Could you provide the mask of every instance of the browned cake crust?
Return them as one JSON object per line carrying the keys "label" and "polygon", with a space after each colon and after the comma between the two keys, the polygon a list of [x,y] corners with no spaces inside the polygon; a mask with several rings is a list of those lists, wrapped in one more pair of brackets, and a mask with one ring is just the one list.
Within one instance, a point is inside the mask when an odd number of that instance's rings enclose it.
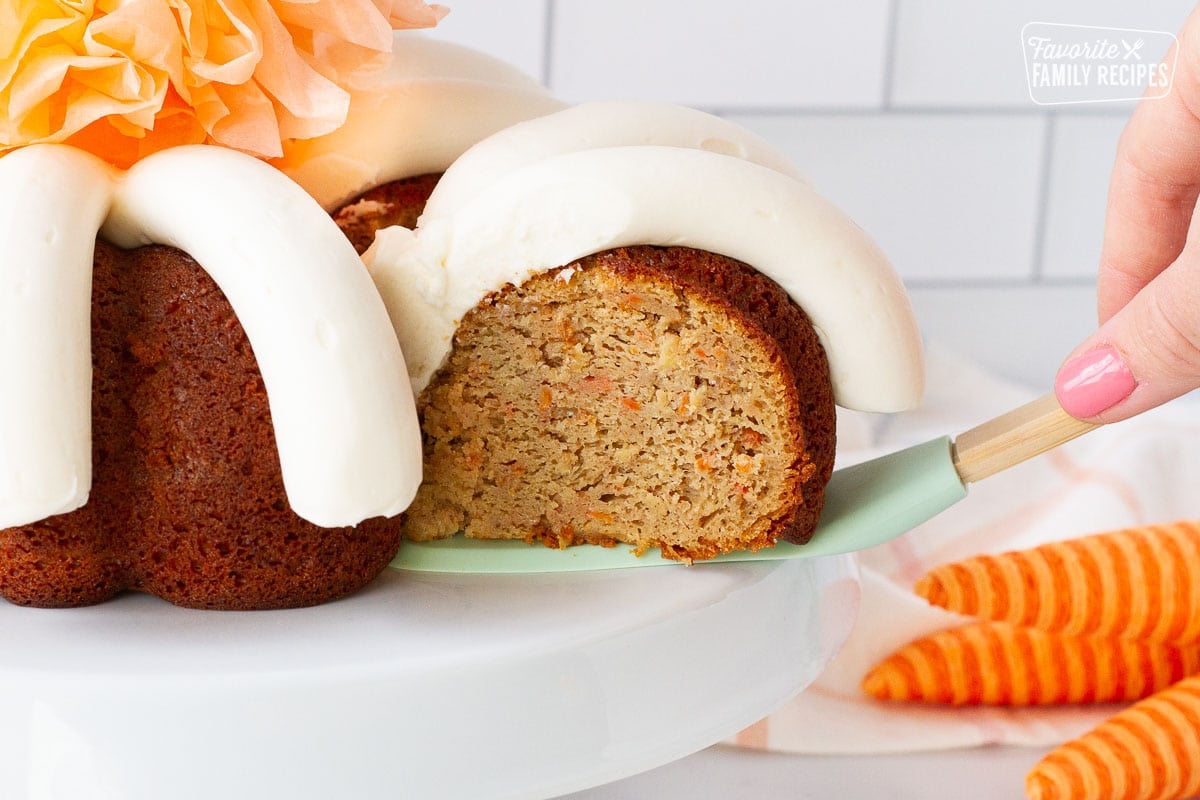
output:
{"label": "browned cake crust", "polygon": [[407,228],[414,228],[428,198],[441,174],[428,174],[387,183],[368,191],[335,212],[334,219],[360,255],[372,244],[376,232],[382,228],[395,225]]}
{"label": "browned cake crust", "polygon": [[124,589],[146,590],[182,606],[217,609],[255,609],[306,606],[341,597],[365,585],[386,567],[399,545],[398,520],[371,519],[354,528],[320,529],[291,513],[284,492],[266,394],[250,344],[229,303],[210,277],[184,253],[163,246],[122,251],[98,242],[93,287],[93,486],[89,502],[81,509],[31,525],[0,531],[0,595],[15,603],[49,607],[86,605],[104,600]]}

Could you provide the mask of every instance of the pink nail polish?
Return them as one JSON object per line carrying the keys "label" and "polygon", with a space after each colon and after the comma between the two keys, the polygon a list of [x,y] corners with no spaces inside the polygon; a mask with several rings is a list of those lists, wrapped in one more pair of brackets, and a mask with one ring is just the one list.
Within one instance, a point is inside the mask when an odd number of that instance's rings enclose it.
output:
{"label": "pink nail polish", "polygon": [[1063,409],[1078,419],[1092,417],[1110,408],[1130,395],[1137,386],[1137,382],[1115,348],[1107,345],[1083,353],[1065,363],[1058,373],[1055,384],[1055,392]]}

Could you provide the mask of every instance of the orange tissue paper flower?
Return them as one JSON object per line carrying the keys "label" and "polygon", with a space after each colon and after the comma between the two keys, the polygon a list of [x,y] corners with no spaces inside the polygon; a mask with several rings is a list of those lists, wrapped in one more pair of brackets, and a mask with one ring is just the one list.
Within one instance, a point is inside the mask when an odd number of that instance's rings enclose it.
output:
{"label": "orange tissue paper flower", "polygon": [[88,150],[122,167],[153,151],[181,144],[212,142],[265,158],[281,155],[283,140],[311,138],[331,132],[344,122],[350,91],[365,76],[386,66],[391,56],[392,30],[433,26],[447,10],[417,0],[0,0],[0,152],[38,142],[67,142]]}

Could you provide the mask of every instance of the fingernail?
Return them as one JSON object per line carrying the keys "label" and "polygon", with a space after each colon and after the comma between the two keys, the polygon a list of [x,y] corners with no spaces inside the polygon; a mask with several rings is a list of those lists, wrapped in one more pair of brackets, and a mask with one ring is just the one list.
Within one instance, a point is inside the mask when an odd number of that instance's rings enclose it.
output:
{"label": "fingernail", "polygon": [[1075,418],[1086,418],[1094,416],[1110,408],[1129,396],[1137,386],[1137,382],[1115,348],[1107,345],[1084,353],[1066,362],[1058,373],[1055,384],[1055,391],[1061,407]]}

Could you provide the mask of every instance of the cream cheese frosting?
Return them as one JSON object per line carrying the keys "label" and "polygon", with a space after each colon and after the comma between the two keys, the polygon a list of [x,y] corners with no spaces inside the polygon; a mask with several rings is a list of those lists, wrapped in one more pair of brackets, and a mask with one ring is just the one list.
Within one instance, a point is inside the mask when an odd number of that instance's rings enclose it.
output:
{"label": "cream cheese frosting", "polygon": [[560,154],[610,146],[661,145],[701,150],[729,155],[767,167],[798,180],[804,180],[790,160],[762,138],[734,123],[694,109],[662,103],[631,101],[606,101],[580,104],[550,115],[515,124],[485,139],[467,151],[448,168],[426,206],[425,213],[432,217],[446,215],[507,173],[541,159]]}
{"label": "cream cheese frosting", "polygon": [[310,192],[327,211],[335,209],[365,191],[392,180],[443,171],[467,148],[484,138],[515,123],[560,110],[565,107],[530,78],[508,64],[475,51],[410,32],[396,32],[393,59],[390,66],[353,92],[346,123],[330,135],[285,144],[285,156],[274,164]]}
{"label": "cream cheese frosting", "polygon": [[81,507],[87,500],[92,478],[91,423],[92,364],[90,354],[91,274],[95,235],[109,209],[113,186],[109,168],[97,159],[70,147],[40,146],[18,150],[0,159],[0,333],[0,372],[6,383],[0,394],[0,529],[25,524]]}
{"label": "cream cheese frosting", "polygon": [[397,515],[412,501],[421,476],[420,433],[403,359],[381,300],[349,242],[313,198],[274,168],[237,152],[209,146],[176,147],[150,156],[124,173],[111,173],[98,160],[62,145],[37,145],[0,159],[0,245],[7,255],[0,273],[0,310],[5,311],[0,339],[0,371],[15,383],[34,387],[28,399],[0,396],[0,521],[7,526],[31,522],[81,505],[90,481],[90,274],[96,229],[119,246],[131,247],[154,242],[176,246],[194,257],[227,295],[253,346],[268,394],[285,489],[295,514],[322,527],[351,526],[369,517]]}
{"label": "cream cheese frosting", "polygon": [[415,232],[393,227],[381,231],[365,259],[398,331],[415,390],[421,391],[448,355],[454,330],[464,314],[493,290],[606,248],[638,244],[690,246],[744,261],[775,281],[808,313],[826,349],[837,404],[866,411],[894,411],[915,406],[923,389],[923,359],[919,334],[903,284],[881,250],[851,219],[805,184],[777,170],[733,156],[689,147],[636,144],[575,150],[494,168],[485,162],[479,169],[495,177],[486,181],[462,180],[473,187],[444,205],[435,191]]}

